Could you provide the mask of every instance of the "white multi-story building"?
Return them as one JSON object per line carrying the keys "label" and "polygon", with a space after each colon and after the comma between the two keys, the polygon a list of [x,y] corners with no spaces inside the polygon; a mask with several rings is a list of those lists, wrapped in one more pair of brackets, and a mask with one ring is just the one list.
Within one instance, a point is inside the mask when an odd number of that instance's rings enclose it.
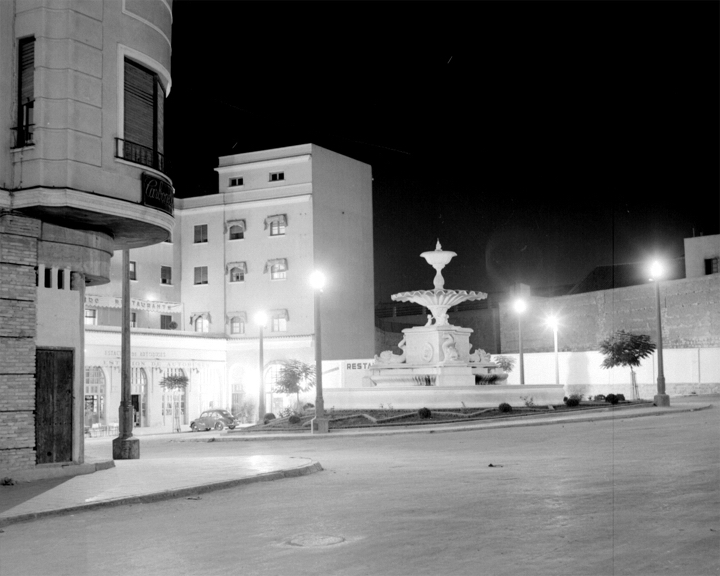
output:
{"label": "white multi-story building", "polygon": [[[372,236],[372,179],[371,166],[312,144],[220,157],[218,194],[176,200],[174,232],[167,243],[130,251],[133,371],[133,397],[139,426],[166,425],[172,402],[159,383],[166,374],[179,373],[189,377],[189,387],[175,401],[186,423],[206,408],[219,407],[237,410],[243,400],[252,399],[257,406],[259,383],[259,328],[252,321],[257,311],[267,312],[268,322],[264,329],[264,374],[268,409],[276,409],[283,399],[270,393],[279,360],[298,359],[312,364],[315,352],[314,293],[308,281],[312,270],[319,269],[328,279],[321,297],[322,360],[371,357],[374,353],[374,318]],[[86,291],[86,371],[99,387],[87,390],[88,406],[95,406],[91,421],[115,422],[120,390],[120,261],[115,257],[109,284]],[[105,390],[103,399],[93,398],[98,390]]]}

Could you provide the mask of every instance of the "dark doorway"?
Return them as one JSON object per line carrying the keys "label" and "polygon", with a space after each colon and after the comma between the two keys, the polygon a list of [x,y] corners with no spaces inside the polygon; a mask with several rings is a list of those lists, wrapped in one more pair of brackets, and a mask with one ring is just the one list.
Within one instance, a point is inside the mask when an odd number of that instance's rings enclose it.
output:
{"label": "dark doorway", "polygon": [[74,349],[48,349],[38,348],[36,354],[36,464],[72,462],[72,432],[74,361]]}
{"label": "dark doorway", "polygon": [[134,426],[141,426],[141,422],[140,399],[140,394],[132,394],[131,399],[133,410],[133,420]]}

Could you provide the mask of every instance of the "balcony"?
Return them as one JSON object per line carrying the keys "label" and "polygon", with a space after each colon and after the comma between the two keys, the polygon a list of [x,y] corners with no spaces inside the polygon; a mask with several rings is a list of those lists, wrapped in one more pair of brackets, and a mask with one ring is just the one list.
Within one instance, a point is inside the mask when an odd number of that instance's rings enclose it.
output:
{"label": "balcony", "polygon": [[168,173],[166,171],[164,155],[151,148],[126,140],[120,138],[116,138],[116,158],[120,158],[126,161],[149,167],[164,173]]}
{"label": "balcony", "polygon": [[33,115],[34,109],[34,100],[21,106],[18,122],[18,126],[11,128],[15,133],[15,141],[14,148],[20,148],[33,145],[34,143],[33,137],[34,131]]}

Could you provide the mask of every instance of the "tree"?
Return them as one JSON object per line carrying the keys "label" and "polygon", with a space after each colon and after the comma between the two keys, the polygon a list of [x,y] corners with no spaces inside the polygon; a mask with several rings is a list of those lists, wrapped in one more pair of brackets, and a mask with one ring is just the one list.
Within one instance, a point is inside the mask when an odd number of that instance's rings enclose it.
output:
{"label": "tree", "polygon": [[506,356],[501,355],[497,355],[492,359],[495,363],[499,365],[502,370],[507,373],[510,373],[514,367],[515,361],[513,358]]}
{"label": "tree", "polygon": [[632,334],[623,330],[619,330],[599,344],[600,351],[605,357],[601,365],[602,368],[607,369],[618,366],[623,367],[629,367],[631,372],[631,379],[633,391],[637,397],[637,390],[636,375],[633,368],[640,365],[642,359],[646,358],[651,355],[655,351],[656,347],[648,335],[640,335]]}
{"label": "tree", "polygon": [[[165,389],[166,393],[171,393],[171,409],[173,418],[174,428],[178,433],[180,430],[179,413],[176,412],[176,403],[174,397],[174,390],[185,390],[188,385],[189,381],[186,375],[169,374],[163,377],[159,384],[159,385]],[[163,415],[164,413],[165,407],[163,407]]]}
{"label": "tree", "polygon": [[316,375],[315,367],[297,360],[284,360],[273,389],[273,392],[288,394],[295,394],[298,405],[300,392],[306,392],[314,387]]}

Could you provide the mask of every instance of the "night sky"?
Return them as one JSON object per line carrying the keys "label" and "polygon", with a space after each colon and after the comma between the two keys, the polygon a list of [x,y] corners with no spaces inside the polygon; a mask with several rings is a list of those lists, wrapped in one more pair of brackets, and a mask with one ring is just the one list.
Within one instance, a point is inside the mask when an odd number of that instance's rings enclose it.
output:
{"label": "night sky", "polygon": [[447,288],[496,292],[522,282],[538,287],[577,283],[596,266],[683,256],[683,237],[720,232],[719,2],[266,2],[174,0],[172,91],[168,100],[166,152],[178,197],[217,193],[217,156],[311,142],[373,165],[373,187],[376,301],[387,301],[393,292],[432,288],[433,271],[418,254],[434,249],[436,239],[458,255],[443,272]]}

